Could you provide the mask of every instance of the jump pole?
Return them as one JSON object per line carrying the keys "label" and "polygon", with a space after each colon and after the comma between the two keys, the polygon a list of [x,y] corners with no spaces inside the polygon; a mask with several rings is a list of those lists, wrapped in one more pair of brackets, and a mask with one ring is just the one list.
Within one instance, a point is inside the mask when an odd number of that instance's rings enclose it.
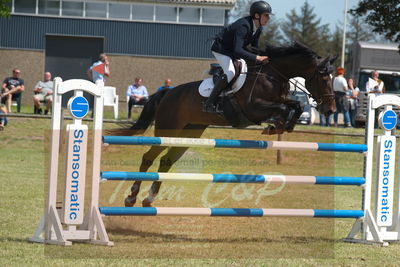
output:
{"label": "jump pole", "polygon": [[198,181],[217,183],[256,183],[267,184],[271,183],[288,184],[299,184],[322,185],[351,185],[360,186],[365,184],[365,177],[344,177],[322,176],[310,176],[266,175],[253,175],[231,174],[209,174],[187,173],[168,173],[146,172],[115,172],[107,171],[100,174],[102,180],[105,181],[109,180],[116,181],[120,180],[129,181],[191,181],[200,182]]}
{"label": "jump pole", "polygon": [[360,153],[367,152],[367,145],[359,144],[324,143],[302,142],[274,141],[244,140],[220,139],[188,138],[166,137],[155,137],[133,136],[103,136],[103,143],[107,145],[139,145],[162,146],[185,147],[216,148],[229,148],[252,149],[288,150],[317,151],[348,152],[358,152]]}
{"label": "jump pole", "polygon": [[272,209],[250,208],[198,208],[176,207],[104,207],[100,207],[100,213],[109,216],[200,216],[223,217],[302,217],[325,218],[360,218],[364,216],[364,212],[361,210],[332,210],[310,209]]}

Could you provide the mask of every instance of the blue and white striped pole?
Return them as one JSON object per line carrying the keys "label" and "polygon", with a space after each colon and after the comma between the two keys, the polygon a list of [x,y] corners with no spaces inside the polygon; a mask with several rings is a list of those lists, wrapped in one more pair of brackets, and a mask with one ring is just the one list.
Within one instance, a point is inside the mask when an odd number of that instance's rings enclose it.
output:
{"label": "blue and white striped pole", "polygon": [[132,136],[103,136],[103,143],[113,145],[140,145],[163,146],[186,147],[198,147],[221,148],[236,148],[259,149],[288,150],[328,151],[343,152],[367,152],[367,146],[362,144],[349,144],[327,143],[299,142],[273,141],[241,140],[219,139],[184,138],[166,137],[154,137]]}
{"label": "blue and white striped pole", "polygon": [[326,218],[359,218],[364,217],[364,212],[361,210],[331,210],[309,209],[272,209],[250,208],[198,208],[166,207],[100,207],[99,209],[101,214],[108,216],[185,216],[200,216],[223,217],[303,217]]}
{"label": "blue and white striped pole", "polygon": [[105,180],[117,180],[140,181],[200,181],[218,183],[276,183],[299,184],[336,185],[354,185],[359,186],[365,184],[365,179],[362,177],[343,177],[321,176],[297,176],[275,175],[252,175],[230,174],[209,174],[187,173],[168,173],[146,172],[116,172],[106,171],[101,173],[101,178]]}

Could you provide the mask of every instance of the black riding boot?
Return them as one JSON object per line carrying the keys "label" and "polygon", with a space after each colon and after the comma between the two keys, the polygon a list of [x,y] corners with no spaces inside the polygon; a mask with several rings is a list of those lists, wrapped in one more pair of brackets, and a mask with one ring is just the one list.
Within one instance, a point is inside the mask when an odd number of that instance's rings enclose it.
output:
{"label": "black riding boot", "polygon": [[210,95],[208,99],[206,101],[203,106],[203,111],[205,112],[212,113],[216,113],[216,108],[215,103],[218,97],[222,91],[226,88],[228,84],[228,80],[226,75],[224,73],[218,80],[215,84],[213,90]]}

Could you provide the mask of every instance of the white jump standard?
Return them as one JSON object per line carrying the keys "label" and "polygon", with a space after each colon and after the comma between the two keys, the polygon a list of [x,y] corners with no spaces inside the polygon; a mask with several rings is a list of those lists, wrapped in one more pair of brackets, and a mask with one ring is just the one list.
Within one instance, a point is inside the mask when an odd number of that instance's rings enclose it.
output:
{"label": "white jump standard", "polygon": [[[88,81],[75,79],[62,82],[61,78],[54,78],[54,86],[52,116],[52,130],[49,165],[48,194],[44,214],[37,230],[29,241],[60,245],[72,245],[72,241],[85,242],[96,244],[112,246],[114,244],[109,239],[98,208],[99,196],[99,187],[98,176],[100,172],[101,141],[103,113],[103,83],[95,84]],[[68,152],[66,164],[67,167],[63,206],[62,210],[56,209],[57,191],[57,181],[59,173],[59,158],[61,131],[63,130],[63,119],[62,98],[64,94],[74,90],[74,97],[70,99],[68,105],[75,123],[67,125],[68,135]],[[87,156],[86,149],[88,126],[82,124],[82,119],[88,112],[89,108],[87,100],[83,96],[84,91],[94,96],[93,146],[91,178],[91,202],[88,211],[84,214],[85,173]]]}
{"label": "white jump standard", "polygon": [[[400,107],[400,97],[393,95],[370,96],[369,102],[365,144],[337,144],[243,140],[205,139],[157,137],[138,137],[102,136],[103,104],[103,85],[90,83],[84,80],[71,80],[62,82],[60,78],[55,78],[49,170],[48,195],[43,217],[35,234],[30,241],[61,245],[71,245],[73,241],[112,246],[103,223],[102,216],[165,216],[272,217],[283,217],[348,218],[357,220],[345,241],[387,245],[389,241],[400,241],[400,205],[394,205],[395,200],[399,201],[399,195],[394,196],[394,180],[396,139],[392,134],[392,129],[396,126],[397,116],[392,110],[393,105]],[[176,173],[110,172],[101,172],[100,168],[102,143],[110,145],[140,145],[194,147],[262,149],[350,152],[363,153],[365,162],[363,177],[343,177],[263,175]],[[362,210],[287,209],[231,208],[132,207],[99,207],[99,184],[101,180],[181,181],[200,181],[216,183],[276,183],[359,186],[363,189]],[[64,129],[63,124],[63,110],[61,106],[63,95],[70,91],[74,91],[75,95],[69,102],[68,107],[74,119],[73,123],[66,126],[67,141],[66,171],[60,173],[58,169],[61,133]],[[86,116],[88,109],[88,102],[83,96],[83,91],[92,94],[95,100],[94,106],[93,143],[91,159],[92,165],[91,172],[86,174],[88,126],[82,123],[82,118]],[[376,205],[371,205],[372,195],[374,132],[375,109],[386,107],[380,118],[381,125],[386,133],[378,138],[377,175],[377,188],[375,192]],[[61,210],[56,208],[58,175],[64,177],[63,205]],[[86,211],[84,202],[85,194],[90,194],[90,203]],[[90,177],[90,192],[86,192],[85,182],[86,176]],[[360,234],[360,238],[355,240],[356,234]]]}

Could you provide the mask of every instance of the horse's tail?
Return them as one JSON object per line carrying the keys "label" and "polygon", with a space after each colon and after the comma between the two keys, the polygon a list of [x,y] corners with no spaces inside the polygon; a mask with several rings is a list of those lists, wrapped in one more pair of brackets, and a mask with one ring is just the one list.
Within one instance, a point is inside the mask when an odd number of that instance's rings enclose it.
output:
{"label": "horse's tail", "polygon": [[149,98],[147,102],[143,107],[142,111],[137,121],[132,125],[126,126],[125,124],[124,128],[108,130],[105,132],[109,135],[136,135],[144,133],[146,129],[150,126],[150,124],[154,121],[157,108],[159,104],[165,95],[170,89],[165,89],[152,94]]}
{"label": "horse's tail", "polygon": [[148,101],[144,106],[142,111],[138,119],[134,125],[129,129],[134,130],[146,130],[149,126],[154,120],[157,108],[159,104],[169,89],[166,89],[159,91],[150,96]]}

